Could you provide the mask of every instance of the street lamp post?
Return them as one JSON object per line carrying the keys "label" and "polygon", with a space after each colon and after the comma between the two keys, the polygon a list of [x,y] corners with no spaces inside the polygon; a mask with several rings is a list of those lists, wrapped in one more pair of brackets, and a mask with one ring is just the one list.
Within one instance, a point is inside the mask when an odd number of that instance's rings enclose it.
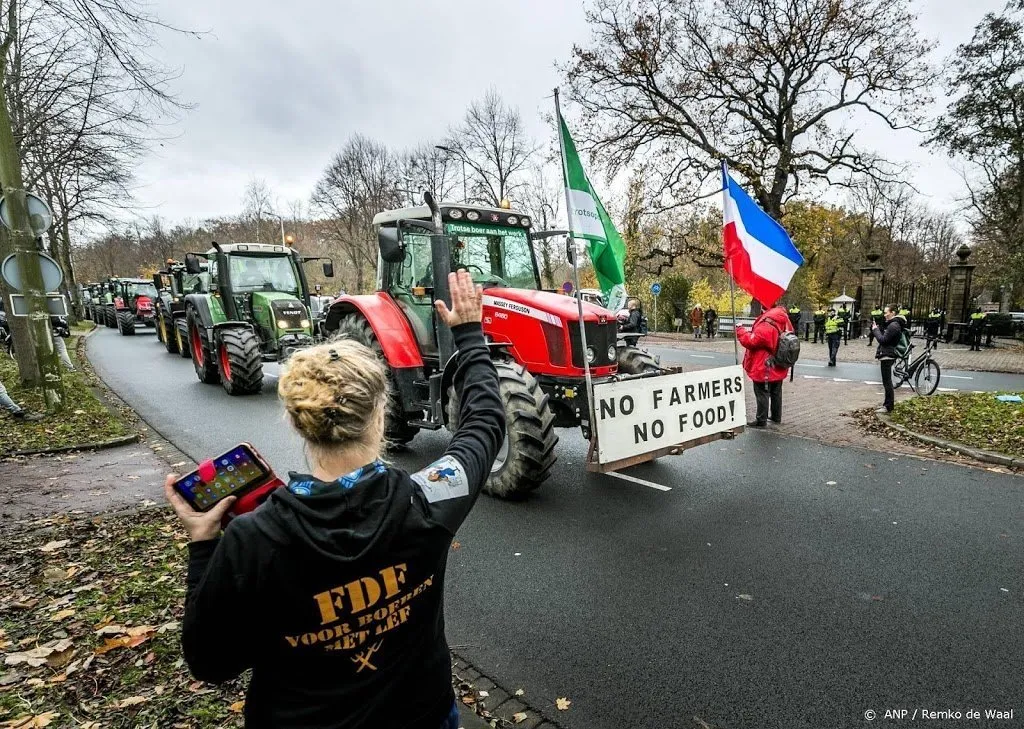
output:
{"label": "street lamp post", "polygon": [[[280,224],[281,244],[286,246],[286,238],[283,220],[283,216],[269,211],[261,211],[258,215],[265,214],[272,217],[278,217]],[[259,242],[259,217],[257,223],[257,242]]]}
{"label": "street lamp post", "polygon": [[468,204],[468,187],[467,180],[466,163],[464,157],[447,146],[439,145],[435,145],[435,149],[437,149],[445,152],[452,156],[456,156],[460,159],[462,166],[463,190],[463,202]]}

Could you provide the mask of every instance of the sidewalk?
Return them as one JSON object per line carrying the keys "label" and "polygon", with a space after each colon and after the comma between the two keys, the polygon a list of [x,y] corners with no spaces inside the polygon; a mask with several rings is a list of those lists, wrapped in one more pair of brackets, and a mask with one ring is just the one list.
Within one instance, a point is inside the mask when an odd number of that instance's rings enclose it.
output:
{"label": "sidewalk", "polygon": [[[966,346],[941,343],[933,355],[943,368],[958,370],[979,371],[1024,374],[1024,348],[1003,346],[984,349],[980,352],[973,352]],[[733,342],[732,338],[693,339],[692,334],[663,333],[649,335],[644,343],[671,346],[683,349],[700,349],[723,353],[733,353]],[[875,345],[869,346],[867,339],[852,340],[840,347],[839,360],[847,362],[874,363]],[[801,359],[817,361],[828,361],[827,344],[801,340]],[[916,346],[923,346],[923,340],[914,339]]]}

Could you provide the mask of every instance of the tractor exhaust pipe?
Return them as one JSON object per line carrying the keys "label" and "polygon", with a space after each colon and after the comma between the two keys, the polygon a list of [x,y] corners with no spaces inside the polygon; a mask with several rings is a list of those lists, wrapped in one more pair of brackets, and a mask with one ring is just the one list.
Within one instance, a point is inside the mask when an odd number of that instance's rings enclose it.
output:
{"label": "tractor exhaust pipe", "polygon": [[[451,253],[450,240],[444,233],[440,209],[432,194],[428,190],[424,195],[424,201],[430,210],[435,233],[431,238],[431,249],[434,290],[434,300],[443,300],[450,309],[452,305],[451,296],[448,284],[448,275],[451,271]],[[437,336],[439,355],[439,363],[442,369],[454,353],[454,341],[450,328],[435,317],[435,327]]]}

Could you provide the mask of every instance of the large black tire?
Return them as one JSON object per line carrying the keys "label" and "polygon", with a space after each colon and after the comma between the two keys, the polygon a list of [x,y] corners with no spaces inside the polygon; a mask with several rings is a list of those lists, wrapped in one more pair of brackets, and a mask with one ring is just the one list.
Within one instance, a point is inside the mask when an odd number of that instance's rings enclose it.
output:
{"label": "large black tire", "polygon": [[131,312],[125,311],[117,313],[117,327],[122,336],[135,336],[135,320]]}
{"label": "large black tire", "polygon": [[661,368],[655,358],[647,352],[636,347],[627,346],[618,348],[617,357],[618,373],[623,374],[641,374],[649,372],[660,372]]}
{"label": "large black tire", "polygon": [[157,333],[158,331],[158,339],[163,342],[165,348],[168,353],[175,354],[179,352],[179,347],[176,333],[173,328],[174,322],[166,318],[162,311],[158,316]]}
{"label": "large black tire", "polygon": [[[404,445],[411,441],[419,431],[418,427],[409,424],[392,374],[389,367],[388,374],[391,393],[386,420],[385,437],[393,445]],[[363,344],[372,350],[387,364],[380,344],[369,323],[359,314],[350,314],[341,319],[337,330],[331,334],[331,339],[350,338]]]}
{"label": "large black tire", "polygon": [[[492,496],[511,499],[522,498],[540,486],[547,478],[556,460],[555,447],[559,439],[554,429],[554,415],[550,408],[548,395],[542,391],[536,379],[516,362],[495,362],[506,419],[506,438],[500,447],[483,490]],[[459,397],[451,389],[448,405],[449,429],[454,431],[458,426]]]}
{"label": "large black tire", "polygon": [[117,323],[116,314],[113,305],[104,306],[104,319],[105,325],[109,328],[117,328]]}
{"label": "large black tire", "polygon": [[202,336],[202,324],[193,308],[188,314],[188,328],[193,365],[197,376],[200,381],[207,384],[218,384],[220,380],[220,374],[217,359],[217,354],[213,346],[207,343]]}
{"label": "large black tire", "polygon": [[257,335],[251,330],[245,327],[233,327],[219,330],[220,339],[218,355],[218,364],[222,386],[229,395],[243,395],[261,392],[263,381],[262,358]]}
{"label": "large black tire", "polygon": [[191,356],[187,320],[182,316],[177,319],[173,320],[174,337],[179,355],[183,358],[190,359]]}

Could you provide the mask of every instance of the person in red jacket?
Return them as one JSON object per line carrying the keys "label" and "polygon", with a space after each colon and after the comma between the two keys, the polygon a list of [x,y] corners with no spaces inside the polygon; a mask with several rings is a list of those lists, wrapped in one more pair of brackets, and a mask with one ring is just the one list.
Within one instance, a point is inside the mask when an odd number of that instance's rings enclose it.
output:
{"label": "person in red jacket", "polygon": [[769,418],[776,423],[782,423],[782,382],[789,374],[787,368],[772,366],[770,360],[774,355],[782,332],[793,330],[787,311],[782,307],[776,306],[763,313],[755,320],[749,332],[741,325],[736,328],[736,337],[745,350],[743,367],[752,384],[757,406],[755,420],[747,422],[749,427],[765,427]]}

